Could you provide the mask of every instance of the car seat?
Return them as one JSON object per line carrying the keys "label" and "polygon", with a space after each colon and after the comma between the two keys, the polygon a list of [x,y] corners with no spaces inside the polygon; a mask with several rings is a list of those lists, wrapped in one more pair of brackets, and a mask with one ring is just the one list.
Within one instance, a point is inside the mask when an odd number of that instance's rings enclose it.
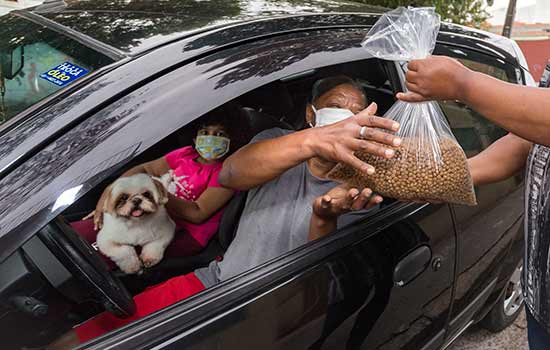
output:
{"label": "car seat", "polygon": [[[228,203],[223,213],[218,231],[203,250],[197,255],[186,257],[169,257],[165,258],[157,265],[148,270],[145,277],[146,283],[148,285],[156,284],[171,277],[191,272],[199,268],[207,266],[212,260],[222,260],[225,252],[228,248],[236,234],[240,217],[245,206],[247,195],[247,191],[240,191]],[[119,275],[120,278],[124,279],[126,284],[128,278],[123,275]]]}
{"label": "car seat", "polygon": [[288,90],[285,84],[280,81],[277,81],[250,91],[246,94],[239,97],[236,101],[241,107],[250,108],[260,113],[263,113],[270,116],[276,123],[281,122],[288,129],[296,129],[292,127],[297,116],[293,113],[294,107],[293,97]]}
{"label": "car seat", "polygon": [[292,125],[269,114],[262,112],[250,107],[242,107],[240,111],[243,117],[248,125],[251,135],[255,135],[259,133],[264,130],[270,129],[275,127],[289,130],[293,129]]}

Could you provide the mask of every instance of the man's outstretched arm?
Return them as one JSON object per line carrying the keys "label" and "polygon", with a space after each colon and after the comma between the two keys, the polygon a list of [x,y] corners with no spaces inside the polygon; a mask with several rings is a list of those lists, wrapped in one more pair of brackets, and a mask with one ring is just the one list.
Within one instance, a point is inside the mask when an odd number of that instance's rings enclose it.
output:
{"label": "man's outstretched arm", "polygon": [[[392,157],[394,151],[380,144],[397,146],[401,141],[395,136],[382,130],[396,131],[399,126],[396,122],[387,119],[374,116],[376,112],[376,104],[372,103],[368,108],[356,115],[340,122],[331,125],[303,130],[276,138],[252,143],[242,148],[225,160],[219,176],[219,183],[228,188],[240,190],[246,190],[263,184],[277,177],[289,169],[311,158],[318,157],[334,163],[341,162],[345,163],[364,172],[373,172],[374,168],[355,157],[352,152],[360,150],[383,157]],[[360,138],[360,130],[364,125],[367,129],[365,140]]]}
{"label": "man's outstretched arm", "polygon": [[429,100],[460,100],[488,119],[516,135],[532,142],[550,146],[550,89],[521,86],[504,82],[484,74],[472,71],[456,60],[445,56],[433,56],[426,59],[411,61],[408,66],[407,79],[407,87],[410,92],[403,94],[398,94],[398,98],[405,101],[414,102]]}
{"label": "man's outstretched arm", "polygon": [[514,175],[523,169],[525,165],[527,157],[532,145],[531,143],[511,133],[498,140],[485,150],[472,158],[468,159],[469,168],[475,185],[481,185],[501,181]]}

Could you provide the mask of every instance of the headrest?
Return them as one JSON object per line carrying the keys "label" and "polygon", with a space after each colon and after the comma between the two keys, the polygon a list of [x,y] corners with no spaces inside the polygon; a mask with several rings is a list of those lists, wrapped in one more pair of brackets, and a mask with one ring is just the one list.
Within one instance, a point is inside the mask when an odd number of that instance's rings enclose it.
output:
{"label": "headrest", "polygon": [[275,82],[256,89],[240,97],[238,101],[241,106],[252,108],[259,112],[268,114],[279,117],[281,119],[292,118],[291,111],[293,110],[294,106],[293,100],[285,85],[281,82]]}
{"label": "headrest", "polygon": [[241,112],[248,125],[250,133],[252,137],[257,134],[264,130],[273,128],[277,127],[278,128],[293,130],[292,126],[286,122],[275,117],[269,114],[261,112],[249,107],[242,107]]}

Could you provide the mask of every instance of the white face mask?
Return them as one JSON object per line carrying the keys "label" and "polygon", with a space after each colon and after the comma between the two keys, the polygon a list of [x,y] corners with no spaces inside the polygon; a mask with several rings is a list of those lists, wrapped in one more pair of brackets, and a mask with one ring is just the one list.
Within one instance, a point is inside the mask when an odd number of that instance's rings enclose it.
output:
{"label": "white face mask", "polygon": [[312,108],[314,112],[316,117],[316,121],[315,126],[323,126],[335,123],[348,118],[354,115],[354,113],[347,109],[335,108],[324,108],[317,110],[312,104]]}

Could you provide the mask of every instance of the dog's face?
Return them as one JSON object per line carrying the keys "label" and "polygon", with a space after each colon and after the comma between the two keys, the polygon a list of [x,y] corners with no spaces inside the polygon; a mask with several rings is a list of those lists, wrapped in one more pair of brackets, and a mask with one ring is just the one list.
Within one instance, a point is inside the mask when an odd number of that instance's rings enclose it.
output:
{"label": "dog's face", "polygon": [[119,178],[114,183],[109,186],[108,193],[104,206],[104,211],[109,213],[114,216],[132,219],[156,212],[160,206],[164,205],[168,200],[168,195],[162,184],[154,180],[148,174],[137,174],[132,176]]}

